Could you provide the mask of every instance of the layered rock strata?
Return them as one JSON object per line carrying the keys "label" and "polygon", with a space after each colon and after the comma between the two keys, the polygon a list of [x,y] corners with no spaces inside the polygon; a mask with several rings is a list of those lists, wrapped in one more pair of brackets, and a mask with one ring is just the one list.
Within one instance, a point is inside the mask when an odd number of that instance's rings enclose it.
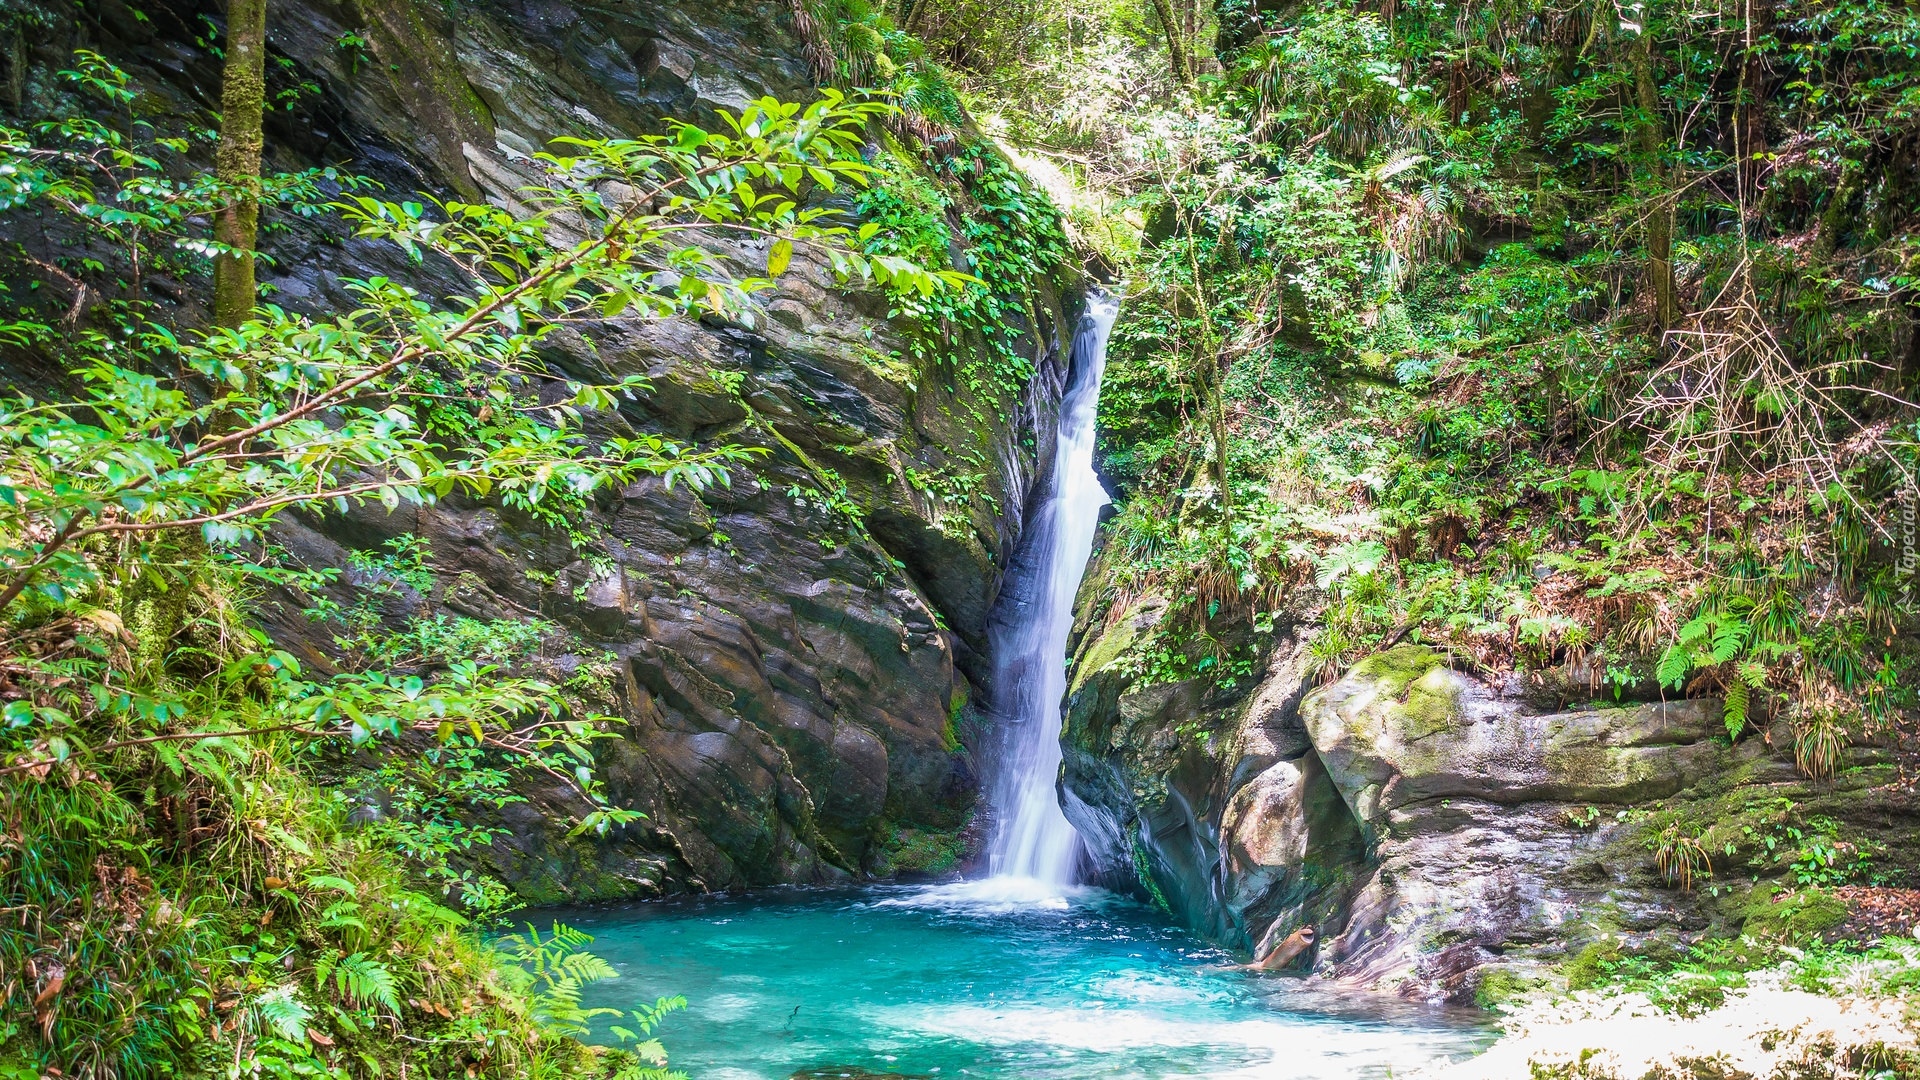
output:
{"label": "layered rock strata", "polygon": [[[382,624],[397,633],[431,618],[542,621],[552,630],[515,664],[565,680],[584,703],[625,720],[619,737],[599,743],[609,800],[648,817],[603,837],[569,836],[582,802],[561,785],[527,787],[484,861],[531,900],[592,899],[853,877],[951,865],[972,808],[974,778],[958,737],[983,678],[984,623],[1052,441],[1072,283],[1039,281],[1019,305],[1017,349],[1036,371],[1019,395],[1000,398],[959,390],[958,370],[983,343],[960,340],[929,361],[914,362],[884,297],[841,288],[803,254],[752,325],[619,321],[549,339],[555,378],[648,377],[654,391],[592,423],[606,434],[658,433],[695,446],[737,445],[763,454],[702,494],[647,479],[602,497],[567,527],[475,502],[284,521],[275,538],[300,563],[349,570],[333,598],[345,604],[374,584],[348,557],[408,535],[424,540],[431,586],[387,585]],[[816,91],[787,5],[736,0],[471,0],[279,0],[270,7],[269,169],[332,165],[376,179],[392,198],[418,191],[513,206],[538,175],[529,158],[556,136],[617,137],[660,129],[665,116],[707,122],[762,95],[804,101]],[[96,49],[130,72],[156,131],[204,123],[220,73],[208,36],[220,10],[197,0],[47,6],[14,59],[17,121],[71,106],[56,74],[79,48]],[[346,280],[385,273],[437,296],[461,291],[459,279],[327,226],[292,220],[267,232],[266,296],[295,310],[352,307]],[[291,599],[264,613],[275,638],[322,669],[353,660]],[[765,265],[765,252],[746,245],[726,252],[748,273]],[[183,323],[201,316],[189,289],[169,288]],[[12,364],[16,384],[49,378],[26,357]],[[366,793],[365,813],[381,813],[378,791]]]}
{"label": "layered rock strata", "polygon": [[[1525,979],[1595,943],[1632,948],[1662,939],[1677,945],[1748,913],[1775,868],[1747,869],[1758,842],[1734,854],[1707,852],[1697,880],[1680,881],[1660,847],[1731,818],[1824,817],[1911,837],[1917,808],[1891,785],[1896,772],[1885,752],[1864,746],[1834,783],[1813,784],[1793,768],[1784,729],[1729,742],[1717,700],[1680,700],[1547,712],[1531,708],[1511,678],[1490,682],[1452,667],[1445,653],[1412,644],[1373,655],[1324,688],[1306,676],[1306,647],[1285,640],[1273,652],[1264,678],[1239,694],[1211,691],[1198,682],[1140,687],[1101,661],[1116,649],[1090,636],[1070,703],[1063,784],[1067,808],[1105,881],[1145,892],[1199,930],[1264,959],[1308,925],[1317,931],[1313,946],[1284,969],[1429,1000],[1473,1001],[1500,979]],[[1157,613],[1146,603],[1129,618],[1148,623]],[[1123,618],[1106,635],[1134,633]]]}

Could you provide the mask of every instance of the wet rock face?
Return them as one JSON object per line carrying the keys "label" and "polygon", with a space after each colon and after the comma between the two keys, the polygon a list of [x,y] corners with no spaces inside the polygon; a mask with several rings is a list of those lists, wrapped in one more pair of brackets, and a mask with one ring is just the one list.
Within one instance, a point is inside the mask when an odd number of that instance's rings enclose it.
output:
{"label": "wet rock face", "polygon": [[[1315,688],[1305,676],[1305,649],[1283,641],[1258,687],[1210,699],[1195,683],[1138,688],[1099,663],[1118,652],[1094,639],[1083,649],[1065,736],[1067,806],[1105,880],[1141,887],[1191,925],[1260,959],[1283,948],[1301,926],[1316,928],[1311,958],[1288,969],[1425,999],[1471,1003],[1489,971],[1502,964],[1524,977],[1594,942],[1692,935],[1724,923],[1731,902],[1676,887],[1656,870],[1650,804],[1707,823],[1754,801],[1792,797],[1809,811],[1885,829],[1888,817],[1910,820],[1912,808],[1873,791],[1892,771],[1871,749],[1855,750],[1856,771],[1833,785],[1809,786],[1791,767],[1786,732],[1728,743],[1717,701],[1685,700],[1542,714],[1527,707],[1524,693],[1450,668],[1443,653],[1408,645],[1368,658],[1331,685]],[[1129,633],[1122,619],[1106,635]]]}
{"label": "wet rock face", "polygon": [[1421,646],[1403,646],[1363,661],[1338,682],[1305,698],[1299,715],[1320,761],[1365,841],[1366,857],[1356,864],[1342,924],[1328,929],[1321,943],[1324,974],[1394,987],[1411,996],[1470,1001],[1482,963],[1538,945],[1558,949],[1594,936],[1602,927],[1585,921],[1604,912],[1611,930],[1649,930],[1663,924],[1703,928],[1707,919],[1691,896],[1662,886],[1632,849],[1613,811],[1672,795],[1756,757],[1726,743],[1716,701],[1693,700],[1539,715],[1446,665],[1444,656]]}
{"label": "wet rock face", "polygon": [[[830,880],[902,869],[896,838],[936,851],[969,820],[975,784],[954,728],[983,675],[984,624],[1041,463],[1051,459],[1052,422],[1065,374],[1066,299],[1050,284],[1029,298],[1036,320],[1018,346],[1038,370],[1020,401],[994,401],[955,391],[949,365],[904,370],[903,326],[888,323],[885,298],[838,289],[825,266],[802,256],[753,326],[618,322],[552,338],[555,370],[594,380],[645,374],[654,392],[591,421],[604,434],[657,433],[700,446],[735,444],[763,452],[726,485],[695,493],[650,479],[602,496],[569,531],[491,506],[454,501],[421,510],[285,519],[275,540],[308,565],[346,567],[349,554],[409,533],[427,540],[434,586],[386,604],[390,628],[433,615],[547,620],[556,628],[524,664],[575,684],[586,703],[626,722],[598,751],[611,801],[649,816],[607,837],[567,837],[572,816],[585,808],[560,784],[530,783],[486,861],[533,901],[644,896],[668,891]],[[270,167],[336,164],[378,177],[392,196],[422,189],[509,205],[535,176],[526,156],[559,135],[613,137],[658,129],[665,115],[701,121],[765,94],[800,100],[813,94],[786,5],[735,0],[470,0],[276,0],[271,7],[270,46],[316,89],[269,123]],[[162,2],[134,20],[113,0],[90,12],[57,12],[60,28],[35,48],[30,82],[47,83],[76,47],[97,48],[130,70],[159,114],[202,116],[219,67],[193,40],[213,3]],[[439,296],[459,290],[457,280],[357,241],[299,226],[265,238],[275,263],[262,274],[276,303],[315,310],[352,304],[342,279],[386,272]],[[340,662],[328,628],[310,623],[288,602],[263,613],[277,639],[318,665]],[[832,470],[864,514],[865,534],[833,506],[816,469]],[[928,493],[915,476],[972,476],[964,504]],[[763,249],[729,249],[744,271],[765,265]]]}

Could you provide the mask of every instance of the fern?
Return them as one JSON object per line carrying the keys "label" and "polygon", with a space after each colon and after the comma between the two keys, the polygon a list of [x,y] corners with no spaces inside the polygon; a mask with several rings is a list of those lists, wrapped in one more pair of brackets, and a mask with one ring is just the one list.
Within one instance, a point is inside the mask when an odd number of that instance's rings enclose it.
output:
{"label": "fern", "polygon": [[1752,635],[1748,624],[1737,615],[1709,607],[1680,627],[1675,640],[1662,655],[1655,672],[1661,684],[1681,689],[1690,673],[1698,669],[1712,668],[1732,660],[1746,650]]}
{"label": "fern", "polygon": [[1711,660],[1715,665],[1732,659],[1744,649],[1749,637],[1749,629],[1745,622],[1735,616],[1717,616],[1713,630]]}
{"label": "fern", "polygon": [[1378,541],[1354,541],[1328,552],[1318,563],[1315,576],[1315,586],[1325,590],[1345,576],[1362,576],[1373,572],[1386,560],[1388,552],[1384,544]]}
{"label": "fern", "polygon": [[1685,680],[1692,668],[1692,657],[1677,643],[1668,647],[1663,654],[1656,669],[1656,677],[1661,684],[1678,689],[1684,686]]}
{"label": "fern", "polygon": [[666,1050],[659,1039],[650,1037],[653,1031],[667,1014],[686,1007],[685,997],[675,996],[657,999],[652,1005],[629,1011],[626,1018],[632,1023],[632,1028],[619,1024],[609,1025],[609,1030],[623,1045],[623,1049],[644,1064],[622,1071],[616,1078],[624,1077],[628,1080],[666,1080],[684,1075],[665,1071],[668,1061]]}
{"label": "fern", "polygon": [[399,1009],[396,979],[382,963],[369,957],[364,952],[341,957],[335,964],[333,972],[336,986],[342,997],[352,1004],[378,1003],[392,1012]]}
{"label": "fern", "polygon": [[304,1041],[307,1023],[313,1012],[297,995],[296,989],[291,986],[280,986],[263,994],[255,1001],[254,1010],[259,1022],[289,1041]]}
{"label": "fern", "polygon": [[1747,723],[1750,698],[1750,688],[1746,682],[1735,679],[1727,688],[1722,719],[1730,739],[1737,739]]}
{"label": "fern", "polygon": [[359,917],[360,905],[353,900],[342,900],[329,905],[321,914],[316,926],[320,929],[337,929],[350,928],[359,930],[364,932],[367,928]]}
{"label": "fern", "polygon": [[525,935],[510,935],[502,940],[507,955],[515,961],[531,980],[530,1002],[535,1019],[558,1032],[579,1037],[590,1033],[590,1021],[599,1016],[620,1016],[619,1010],[600,1007],[586,1008],[580,999],[585,985],[617,977],[617,972],[604,959],[584,950],[593,938],[577,929],[556,922],[545,937],[530,923]]}
{"label": "fern", "polygon": [[317,990],[324,990],[333,971],[343,954],[339,949],[328,949],[321,953],[314,962],[314,982]]}

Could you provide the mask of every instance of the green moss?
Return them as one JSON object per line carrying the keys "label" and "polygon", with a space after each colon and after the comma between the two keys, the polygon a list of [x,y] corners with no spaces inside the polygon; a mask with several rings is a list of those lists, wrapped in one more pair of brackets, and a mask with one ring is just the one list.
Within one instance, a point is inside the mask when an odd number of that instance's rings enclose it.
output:
{"label": "green moss", "polygon": [[1349,677],[1373,683],[1381,689],[1398,697],[1406,693],[1408,687],[1445,664],[1442,655],[1425,645],[1403,645],[1369,656],[1353,667]]}
{"label": "green moss", "polygon": [[1587,990],[1607,982],[1613,968],[1625,957],[1618,943],[1612,940],[1592,941],[1561,968],[1569,991]]}
{"label": "green moss", "polygon": [[1527,978],[1506,967],[1492,967],[1483,970],[1475,988],[1474,999],[1477,1006],[1483,1009],[1494,1010],[1523,996],[1536,985],[1535,981]]}
{"label": "green moss", "polygon": [[1157,617],[1143,618],[1144,610],[1151,605],[1161,606],[1165,603],[1158,597],[1150,594],[1137,599],[1121,616],[1102,631],[1083,649],[1075,665],[1070,693],[1078,691],[1089,678],[1105,670],[1129,651],[1147,629],[1157,622]]}
{"label": "green moss", "polygon": [[1743,932],[1757,938],[1779,941],[1796,941],[1820,935],[1846,921],[1848,910],[1844,902],[1818,886],[1789,891],[1771,886],[1752,890],[1741,912]]}
{"label": "green moss", "polygon": [[968,695],[964,685],[957,685],[950,696],[947,718],[942,729],[942,744],[949,753],[959,753],[963,748],[959,732],[962,719],[968,703]]}
{"label": "green moss", "polygon": [[883,876],[910,874],[935,875],[949,873],[957,867],[965,849],[965,837],[962,829],[943,831],[896,828],[891,831],[882,847],[877,870]]}
{"label": "green moss", "polygon": [[1136,878],[1155,906],[1169,915],[1173,914],[1171,905],[1154,878],[1145,846],[1136,834],[1133,840],[1132,849],[1132,859]]}
{"label": "green moss", "polygon": [[1407,691],[1406,699],[1397,711],[1403,719],[1400,728],[1405,739],[1414,740],[1451,729],[1458,717],[1457,690],[1447,678],[1445,668],[1435,668],[1422,675]]}

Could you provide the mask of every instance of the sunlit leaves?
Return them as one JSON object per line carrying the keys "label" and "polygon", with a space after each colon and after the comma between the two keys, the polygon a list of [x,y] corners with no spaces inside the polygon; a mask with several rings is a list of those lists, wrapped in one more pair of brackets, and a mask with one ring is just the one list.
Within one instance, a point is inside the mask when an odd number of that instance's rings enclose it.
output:
{"label": "sunlit leaves", "polygon": [[[542,352],[559,326],[707,314],[750,323],[754,298],[803,258],[851,282],[925,294],[970,278],[855,249],[856,232],[814,201],[819,193],[865,184],[873,169],[860,158],[866,125],[891,107],[829,94],[807,106],[762,99],[710,132],[678,124],[666,136],[564,141],[535,161],[546,176],[510,206],[374,196],[348,178],[331,208],[363,236],[464,275],[463,296],[432,297],[387,276],[342,281],[356,307],[336,313],[295,312],[264,304],[245,325],[188,335],[132,312],[113,333],[79,333],[66,345],[81,392],[75,401],[0,400],[0,609],[28,597],[38,614],[75,614],[137,580],[173,580],[184,535],[205,544],[192,559],[238,572],[251,568],[275,516],[296,509],[322,515],[372,503],[390,511],[461,495],[527,511],[548,522],[581,512],[591,496],[654,475],[670,488],[722,485],[759,451],[734,446],[694,447],[655,434],[589,435],[587,424],[649,388],[637,374],[595,383],[553,371]],[[580,829],[604,833],[636,815],[600,803],[589,747],[614,721],[571,713],[555,687],[467,658],[446,657],[431,675],[358,670],[316,678],[288,654],[247,651],[212,684],[253,700],[250,729],[374,751],[402,742],[504,756],[549,773],[595,800]],[[224,194],[174,183],[156,158],[127,150],[122,132],[79,117],[33,133],[0,130],[0,195],[10,207],[51,205],[140,258],[153,242],[213,255],[194,225]],[[198,692],[137,692],[95,667],[72,674],[69,708],[23,703],[5,713],[13,768],[33,768],[122,744],[72,720],[78,708],[154,744],[168,768],[213,771],[242,737]],[[76,79],[111,98],[125,79],[85,59]],[[322,173],[268,184],[312,205]],[[372,970],[341,993],[360,1003],[386,1000]],[[767,252],[764,277],[741,272],[735,251],[743,246]],[[105,148],[123,174],[106,177],[79,147]],[[31,336],[33,326],[18,322],[0,333]]]}
{"label": "sunlit leaves", "polygon": [[[921,295],[972,279],[848,247],[855,234],[823,207],[803,206],[811,187],[864,182],[873,169],[859,158],[865,124],[891,107],[829,94],[809,106],[764,100],[723,118],[718,133],[679,125],[669,135],[598,141],[567,139],[539,158],[548,182],[524,191],[519,210],[451,201],[386,200],[348,190],[336,208],[363,236],[392,243],[415,258],[448,261],[468,274],[469,294],[440,302],[383,276],[345,282],[362,306],[344,314],[317,317],[263,306],[254,322],[191,340],[152,325],[136,341],[155,368],[196,371],[218,388],[212,400],[191,399],[174,381],[122,362],[104,338],[81,350],[86,399],[68,406],[13,402],[0,450],[8,497],[0,509],[0,551],[15,577],[58,599],[92,585],[92,567],[66,550],[90,537],[192,527],[215,546],[251,543],[274,515],[291,507],[376,502],[390,509],[465,493],[526,507],[582,497],[648,473],[697,487],[723,482],[748,453],[733,448],[693,449],[656,437],[591,442],[580,437],[583,411],[614,409],[644,383],[629,378],[604,387],[572,381],[566,402],[540,405],[528,390],[546,375],[538,349],[555,327],[571,321],[709,313],[751,322],[751,297],[789,270],[799,248],[812,249],[843,279]],[[63,177],[62,165],[19,137],[0,141],[0,167],[44,177]],[[421,409],[444,402],[448,385],[472,420],[456,442],[419,420]],[[769,245],[765,277],[740,277],[721,255],[730,237]],[[90,192],[42,181],[25,195],[99,207]]]}

